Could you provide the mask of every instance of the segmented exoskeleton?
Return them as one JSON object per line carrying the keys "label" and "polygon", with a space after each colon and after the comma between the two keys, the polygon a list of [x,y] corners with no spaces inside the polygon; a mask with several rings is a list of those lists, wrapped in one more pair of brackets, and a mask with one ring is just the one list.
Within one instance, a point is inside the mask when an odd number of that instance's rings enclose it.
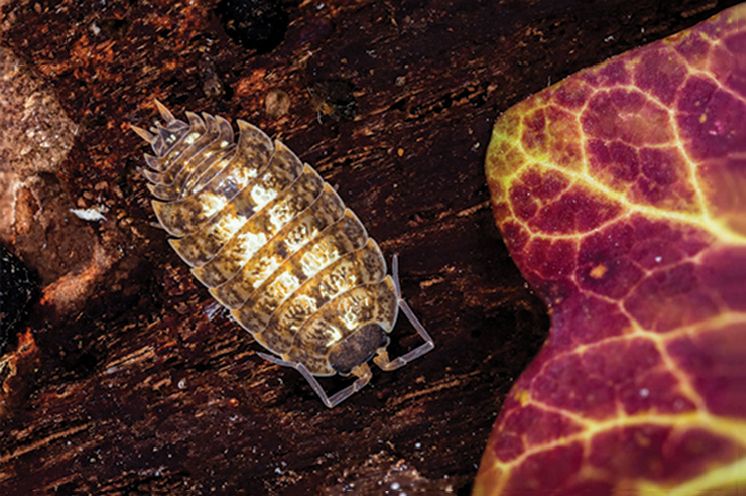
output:
{"label": "segmented exoskeleton", "polygon": [[[151,145],[155,155],[145,155],[146,168],[142,170],[154,198],[152,205],[161,226],[172,236],[169,243],[211,293],[260,344],[276,356],[260,353],[268,361],[299,370],[328,407],[333,407],[366,385],[373,376],[367,362],[371,359],[384,371],[394,370],[433,349],[433,342],[400,294],[395,256],[392,265],[393,277],[386,274],[386,264],[378,244],[368,236],[361,222],[344,204],[332,187],[288,148],[249,123],[238,120],[239,136],[236,142],[231,124],[225,118],[186,112],[187,123],[175,118],[163,105],[155,101],[163,121],[148,131],[132,125],[133,130]],[[386,350],[400,308],[425,342],[401,357],[390,360]],[[356,376],[354,383],[329,397],[314,376],[330,376],[336,374]]]}

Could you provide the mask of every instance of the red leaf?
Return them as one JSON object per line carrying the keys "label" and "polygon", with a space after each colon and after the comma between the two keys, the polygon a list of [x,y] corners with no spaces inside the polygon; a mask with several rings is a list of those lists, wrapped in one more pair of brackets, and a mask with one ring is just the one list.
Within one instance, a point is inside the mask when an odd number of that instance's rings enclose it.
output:
{"label": "red leaf", "polygon": [[487,447],[475,486],[475,494],[721,494],[730,494],[746,487],[746,7],[745,3],[681,33],[624,54],[575,75],[511,108],[496,123],[485,166],[496,219],[518,268],[551,308],[552,324],[548,341],[507,397]]}

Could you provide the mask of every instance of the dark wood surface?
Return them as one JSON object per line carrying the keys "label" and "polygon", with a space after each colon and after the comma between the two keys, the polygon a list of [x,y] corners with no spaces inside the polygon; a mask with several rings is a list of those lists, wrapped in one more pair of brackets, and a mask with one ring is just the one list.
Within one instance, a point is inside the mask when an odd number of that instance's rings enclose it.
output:
{"label": "dark wood surface", "polygon": [[[57,99],[78,130],[71,150],[55,170],[44,173],[41,189],[44,214],[67,219],[69,208],[106,207],[105,221],[64,220],[6,242],[41,277],[46,297],[33,308],[28,323],[38,352],[36,367],[25,370],[16,398],[0,419],[0,494],[399,494],[467,493],[502,398],[539,347],[549,326],[547,312],[526,287],[493,226],[483,174],[483,159],[494,118],[512,104],[571,73],[614,54],[682,29],[734,3],[711,1],[479,1],[475,0],[255,2],[280,4],[289,24],[276,23],[259,51],[240,45],[227,34],[216,2],[34,1],[9,1],[3,8],[3,44],[20,57]],[[163,232],[153,227],[144,179],[136,172],[145,148],[125,123],[143,123],[155,116],[151,98],[158,97],[177,113],[194,109],[249,120],[282,139],[335,186],[388,256],[399,253],[403,292],[437,344],[433,352],[394,374],[376,373],[371,385],[334,410],[327,410],[297,373],[262,362],[249,336],[229,320],[168,246]],[[402,322],[395,331],[401,350],[417,344],[411,328]],[[51,302],[65,276],[82,288],[71,297]]]}

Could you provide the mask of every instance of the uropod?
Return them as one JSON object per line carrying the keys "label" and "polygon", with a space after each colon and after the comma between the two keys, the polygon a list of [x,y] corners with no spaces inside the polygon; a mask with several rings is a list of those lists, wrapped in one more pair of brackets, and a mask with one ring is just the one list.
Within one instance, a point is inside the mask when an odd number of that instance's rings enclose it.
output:
{"label": "uropod", "polygon": [[[270,362],[298,370],[328,407],[333,407],[364,387],[371,379],[370,359],[385,372],[394,370],[435,348],[432,340],[400,293],[397,257],[393,257],[391,275],[387,275],[386,263],[378,244],[370,238],[361,222],[344,204],[334,189],[286,146],[245,121],[238,120],[239,137],[235,139],[232,124],[223,117],[185,112],[187,123],[174,117],[159,101],[155,102],[162,119],[149,131],[132,125],[132,129],[150,144],[155,155],[145,154],[146,167],[141,168],[153,197],[152,206],[161,226],[170,236],[169,243],[216,300],[231,311],[232,316],[267,352],[258,354]],[[386,350],[400,309],[425,342],[401,356],[391,360]],[[356,377],[352,384],[329,396],[316,378],[337,375]]]}

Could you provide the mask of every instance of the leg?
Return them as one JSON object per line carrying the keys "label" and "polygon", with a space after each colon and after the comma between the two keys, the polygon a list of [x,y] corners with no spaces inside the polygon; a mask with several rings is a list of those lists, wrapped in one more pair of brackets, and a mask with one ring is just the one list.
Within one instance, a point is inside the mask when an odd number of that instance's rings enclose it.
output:
{"label": "leg", "polygon": [[263,353],[258,353],[260,357],[275,364],[296,369],[308,382],[327,407],[333,408],[353,394],[359,391],[370,381],[372,374],[367,364],[356,367],[352,372],[357,378],[352,384],[329,397],[317,379],[308,370],[303,364],[299,363],[285,361],[271,355]]}
{"label": "leg", "polygon": [[398,274],[398,258],[395,254],[392,261],[392,273],[398,300],[399,307],[412,325],[419,336],[423,339],[424,343],[401,356],[391,360],[385,350],[381,351],[374,359],[374,363],[379,366],[382,370],[387,371],[395,370],[405,365],[415,359],[431,351],[434,347],[434,342],[407,303],[401,296],[401,292]]}
{"label": "leg", "polygon": [[394,254],[392,258],[392,277],[394,282],[397,298],[401,299],[401,291],[399,278],[398,271],[398,255]]}

